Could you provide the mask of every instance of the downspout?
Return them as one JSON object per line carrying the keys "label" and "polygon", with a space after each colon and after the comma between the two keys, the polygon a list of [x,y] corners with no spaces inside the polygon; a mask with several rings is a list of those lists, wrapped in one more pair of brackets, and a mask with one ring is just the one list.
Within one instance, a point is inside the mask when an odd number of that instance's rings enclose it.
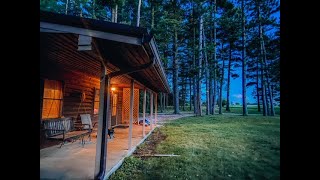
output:
{"label": "downspout", "polygon": [[[103,59],[101,59],[101,63],[103,68],[103,75],[101,78],[101,80],[105,80],[105,84],[104,85],[106,86],[107,90],[105,88],[104,95],[104,103],[105,105],[102,111],[103,120],[102,121],[102,133],[101,138],[100,157],[99,172],[95,178],[96,179],[103,179],[104,175],[105,175],[106,161],[106,150],[107,140],[106,136],[107,126],[107,112],[108,108],[110,105],[108,100],[109,98],[109,91],[108,91],[110,83],[110,78],[107,74],[107,69],[106,64],[105,64]],[[102,156],[103,160],[101,162],[101,158]]]}
{"label": "downspout", "polygon": [[[103,118],[102,137],[102,141],[100,155],[100,160],[99,171],[97,175],[96,175],[94,179],[97,180],[103,180],[106,173],[106,169],[107,149],[107,144],[106,131],[108,130],[107,115],[106,111],[103,111]],[[122,71],[122,70],[114,72],[107,74],[107,68],[102,59],[101,62],[102,62],[104,69],[104,76],[101,78],[106,78],[107,88],[107,93],[105,98],[107,102],[106,105],[108,106],[104,109],[108,109],[110,105],[109,103],[110,99],[109,94],[109,87],[111,79],[112,78],[118,76],[140,71],[149,68],[153,66],[155,62],[155,57],[152,57],[150,62],[145,64],[138,67],[137,67]],[[144,48],[143,44],[142,47]]]}

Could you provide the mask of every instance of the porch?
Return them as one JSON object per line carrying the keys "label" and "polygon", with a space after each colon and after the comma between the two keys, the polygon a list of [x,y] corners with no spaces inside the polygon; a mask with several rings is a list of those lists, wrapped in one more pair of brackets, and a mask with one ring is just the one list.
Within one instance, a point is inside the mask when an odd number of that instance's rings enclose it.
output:
{"label": "porch", "polygon": [[[67,143],[61,148],[57,145],[40,150],[40,179],[93,179],[94,177],[95,164],[96,148],[96,137],[92,137],[91,141],[88,143],[86,138],[86,144],[82,147],[79,140],[73,143]],[[108,174],[112,168],[116,166],[128,153],[129,128],[117,127],[113,130],[115,130],[115,139],[108,139],[107,154],[107,161],[106,174]],[[132,150],[134,150],[144,138],[142,132],[142,126],[134,124],[132,130]],[[155,127],[154,125],[152,130],[151,126],[147,126],[145,129],[146,138]]]}
{"label": "porch", "polygon": [[[146,112],[151,115],[147,118],[152,125],[145,127],[145,134],[149,133],[157,123],[158,93],[169,93],[170,89],[160,59],[154,37],[145,28],[135,27],[96,20],[46,12],[41,12],[40,21],[40,133],[40,138],[50,139],[57,134],[65,141],[65,133],[83,130],[85,125],[90,131],[95,128],[97,137],[93,136],[91,141],[86,143],[83,148],[79,141],[63,145],[60,149],[57,145],[40,150],[40,171],[41,179],[104,179],[112,167],[133,150],[143,139],[143,127],[134,123],[145,119]],[[115,127],[114,139],[109,140],[107,133],[111,127]],[[84,122],[81,116],[85,114],[91,117],[90,123]],[[141,119],[139,113],[143,114]],[[59,134],[55,132],[64,132]]]}

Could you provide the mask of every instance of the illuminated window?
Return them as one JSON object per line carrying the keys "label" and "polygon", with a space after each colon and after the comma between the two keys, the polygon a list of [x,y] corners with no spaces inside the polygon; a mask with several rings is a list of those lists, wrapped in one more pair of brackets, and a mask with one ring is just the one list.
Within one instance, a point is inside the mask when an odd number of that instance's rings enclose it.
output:
{"label": "illuminated window", "polygon": [[63,99],[62,87],[62,83],[58,81],[52,80],[45,80],[44,83],[43,101],[42,114],[42,119],[52,118],[56,118],[61,117],[62,97]]}
{"label": "illuminated window", "polygon": [[95,89],[94,104],[94,114],[98,114],[99,112],[99,94],[100,90],[99,89]]}
{"label": "illuminated window", "polygon": [[116,108],[117,102],[117,94],[113,94],[112,108],[112,116],[115,116],[116,114],[116,110],[117,106]]}

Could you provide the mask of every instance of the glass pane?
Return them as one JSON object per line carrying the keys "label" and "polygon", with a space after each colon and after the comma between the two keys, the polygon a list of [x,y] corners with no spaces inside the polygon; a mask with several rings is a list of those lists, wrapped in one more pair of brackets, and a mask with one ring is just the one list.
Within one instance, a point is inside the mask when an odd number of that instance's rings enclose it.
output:
{"label": "glass pane", "polygon": [[62,83],[58,81],[56,81],[55,88],[55,94],[54,98],[57,99],[62,99]]}
{"label": "glass pane", "polygon": [[115,116],[116,115],[116,111],[117,99],[117,94],[114,94],[113,97],[112,110],[112,116]]}
{"label": "glass pane", "polygon": [[98,114],[99,112],[99,102],[94,102],[94,114]]}
{"label": "glass pane", "polygon": [[93,101],[99,101],[99,94],[100,90],[98,89],[96,89],[95,94],[95,100]]}
{"label": "glass pane", "polygon": [[63,99],[62,98],[62,83],[58,81],[52,80],[45,80],[44,87],[44,98]]}
{"label": "glass pane", "polygon": [[61,100],[54,100],[48,99],[44,99],[43,101],[42,118],[58,118],[60,116],[60,112]]}

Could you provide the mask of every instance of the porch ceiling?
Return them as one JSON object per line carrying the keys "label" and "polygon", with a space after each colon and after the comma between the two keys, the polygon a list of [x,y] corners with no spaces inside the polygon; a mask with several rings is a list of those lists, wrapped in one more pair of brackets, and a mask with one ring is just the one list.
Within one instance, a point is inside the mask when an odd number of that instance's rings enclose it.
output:
{"label": "porch ceiling", "polygon": [[[101,57],[94,47],[92,51],[77,51],[77,45],[78,35],[69,33],[40,33],[40,73],[56,73],[56,69],[65,69],[73,71],[79,71],[84,73],[95,77],[100,78],[101,74],[101,66],[100,61]],[[119,87],[130,87],[131,79],[128,75],[124,75],[120,76],[117,76],[111,79],[111,85]],[[112,64],[107,62],[107,73],[118,71],[119,69]],[[144,87],[140,82],[136,82],[135,85],[136,88],[143,89]]]}
{"label": "porch ceiling", "polygon": [[[107,62],[108,69],[108,73],[118,71],[124,71],[150,63],[154,58],[155,62],[154,65],[141,71],[131,73],[127,75],[115,77],[111,79],[111,84],[124,87],[130,84],[130,78],[137,80],[136,87],[141,88],[145,86],[155,92],[170,92],[167,80],[162,67],[154,40],[147,32],[145,28],[140,28],[101,21],[45,12],[41,12],[40,22],[45,22],[66,25],[73,27],[97,30],[105,32],[123,35],[142,39],[141,46],[134,43],[129,43],[121,42],[124,40],[110,40],[97,37],[92,37],[92,51],[78,51],[78,34],[74,33],[60,32],[52,32],[48,31],[40,33],[40,54],[41,58],[47,59],[47,62],[40,61],[41,70],[48,70],[53,65],[62,67],[68,69],[73,70],[75,69],[99,77],[101,76],[101,71],[100,58]],[[144,42],[143,38],[150,39]]]}

